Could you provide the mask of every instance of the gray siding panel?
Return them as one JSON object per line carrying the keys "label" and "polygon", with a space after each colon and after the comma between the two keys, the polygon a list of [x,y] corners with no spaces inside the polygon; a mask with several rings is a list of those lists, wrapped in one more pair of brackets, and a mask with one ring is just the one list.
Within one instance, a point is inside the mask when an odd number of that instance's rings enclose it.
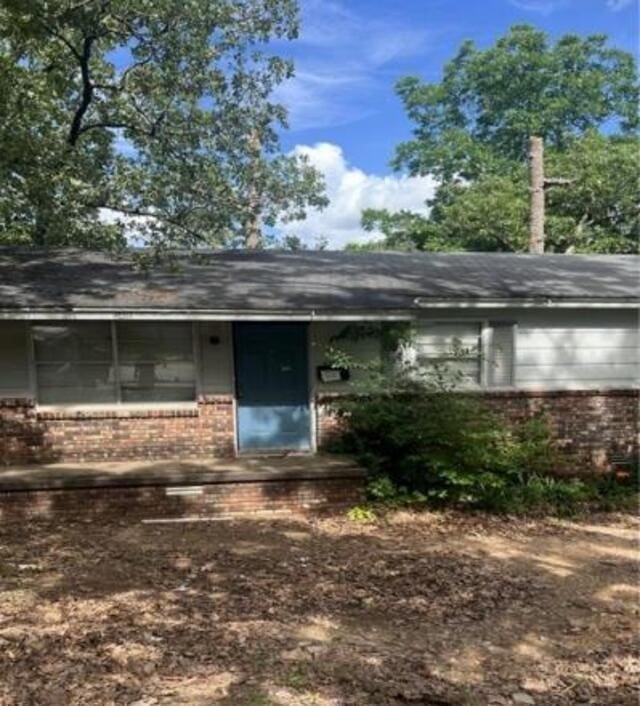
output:
{"label": "gray siding panel", "polygon": [[202,322],[198,325],[199,333],[201,378],[200,379],[200,391],[204,394],[232,394],[234,389],[232,326],[230,322]]}

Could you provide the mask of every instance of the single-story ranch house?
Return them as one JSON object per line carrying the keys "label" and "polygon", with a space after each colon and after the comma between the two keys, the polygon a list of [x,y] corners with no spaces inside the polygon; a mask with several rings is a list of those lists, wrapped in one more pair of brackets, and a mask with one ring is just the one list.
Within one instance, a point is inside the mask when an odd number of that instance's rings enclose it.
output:
{"label": "single-story ranch house", "polygon": [[[417,361],[442,357],[456,339],[471,351],[461,363],[470,385],[508,419],[546,411],[558,444],[573,456],[575,471],[602,468],[637,451],[638,441],[638,307],[640,256],[603,256],[292,251],[219,251],[186,260],[177,268],[140,271],[127,258],[74,250],[30,251],[0,248],[0,460],[5,466],[38,462],[79,462],[190,459],[292,451],[314,453],[336,426],[326,404],[332,396],[351,391],[352,378],[325,365],[327,345],[353,323],[404,321],[414,326]],[[382,355],[381,339],[371,336],[343,342],[355,356],[371,360]]]}

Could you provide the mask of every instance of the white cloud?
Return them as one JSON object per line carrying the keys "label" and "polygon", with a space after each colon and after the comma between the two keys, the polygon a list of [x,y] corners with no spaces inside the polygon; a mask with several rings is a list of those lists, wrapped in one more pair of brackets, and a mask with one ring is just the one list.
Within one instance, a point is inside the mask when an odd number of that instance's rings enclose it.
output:
{"label": "white cloud", "polygon": [[296,129],[321,128],[353,122],[371,114],[374,92],[389,92],[392,78],[384,73],[392,62],[417,54],[429,48],[433,31],[424,27],[415,27],[392,16],[374,16],[370,14],[357,14],[348,5],[332,0],[303,0],[301,8],[302,12],[301,33],[294,46],[295,76],[276,89],[275,98],[289,110],[291,128]]}
{"label": "white cloud", "polygon": [[357,99],[358,92],[363,90],[369,82],[368,77],[360,72],[345,72],[338,76],[329,70],[317,69],[313,71],[298,71],[295,77],[278,87],[275,93],[275,99],[287,108],[290,126],[294,129],[324,128],[353,122],[371,114],[372,110],[365,102]]}
{"label": "white cloud", "polygon": [[322,211],[311,210],[305,221],[282,224],[278,230],[285,234],[298,235],[304,242],[311,243],[318,238],[327,238],[331,249],[339,248],[350,242],[372,239],[381,234],[364,232],[360,225],[361,213],[366,208],[385,208],[393,211],[402,209],[427,213],[425,201],[433,196],[436,184],[432,177],[384,176],[369,174],[347,162],[340,146],[325,141],[312,146],[299,145],[292,151],[297,154],[306,155],[310,161],[325,177],[330,205]]}
{"label": "white cloud", "polygon": [[607,7],[615,12],[620,11],[626,8],[636,4],[636,0],[607,0]]}
{"label": "white cloud", "polygon": [[522,10],[533,12],[543,15],[548,15],[563,6],[566,5],[568,0],[509,0],[510,4]]}

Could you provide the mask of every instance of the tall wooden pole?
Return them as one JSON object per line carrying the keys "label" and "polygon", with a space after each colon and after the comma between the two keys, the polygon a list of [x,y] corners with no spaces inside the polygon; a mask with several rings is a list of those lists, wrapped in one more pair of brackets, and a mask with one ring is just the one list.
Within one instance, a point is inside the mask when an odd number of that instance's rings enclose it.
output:
{"label": "tall wooden pole", "polygon": [[245,246],[249,249],[259,249],[262,245],[262,237],[260,211],[260,194],[257,182],[258,175],[257,170],[260,155],[261,145],[260,137],[257,131],[253,131],[249,138],[249,145],[252,156],[252,164],[253,172],[250,176],[250,182],[248,196],[248,208],[249,214],[245,226]]}
{"label": "tall wooden pole", "polygon": [[538,136],[531,136],[529,142],[530,180],[530,216],[529,239],[529,253],[544,254],[545,242],[545,188],[544,165],[544,154],[543,139]]}

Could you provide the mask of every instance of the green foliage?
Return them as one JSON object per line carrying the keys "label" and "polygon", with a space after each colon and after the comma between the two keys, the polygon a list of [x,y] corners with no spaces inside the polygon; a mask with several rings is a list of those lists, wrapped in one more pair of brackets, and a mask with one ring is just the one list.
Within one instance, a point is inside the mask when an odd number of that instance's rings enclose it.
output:
{"label": "green foliage", "polygon": [[[638,92],[636,63],[632,55],[608,46],[605,36],[579,37],[567,34],[552,45],[544,33],[529,26],[515,26],[491,48],[481,51],[468,41],[445,67],[441,83],[426,84],[413,77],[402,79],[396,87],[415,130],[413,139],[398,146],[393,166],[414,175],[433,174],[441,180],[428,217],[410,212],[364,211],[362,221],[365,229],[383,232],[385,239],[359,248],[440,250],[523,251],[527,249],[529,200],[526,154],[529,135],[541,135],[546,142],[546,175],[573,179],[571,186],[548,189],[547,250],[562,252],[636,252],[639,235],[637,192],[639,175],[637,126]],[[604,125],[620,132],[607,137],[597,132]]]}
{"label": "green foliage", "polygon": [[347,517],[350,521],[358,523],[371,523],[376,521],[377,517],[376,513],[371,507],[364,505],[358,505],[351,508],[347,511]]}
{"label": "green foliage", "polygon": [[[562,478],[553,473],[564,464],[553,444],[548,423],[544,415],[538,415],[517,423],[505,423],[480,396],[464,387],[457,363],[465,358],[468,351],[455,342],[444,362],[415,363],[401,355],[403,342],[407,342],[405,330],[400,326],[394,334],[401,353],[377,365],[361,365],[337,346],[333,349],[340,363],[364,371],[363,375],[351,386],[351,395],[338,398],[333,402],[333,410],[345,423],[346,432],[334,441],[331,450],[350,454],[368,469],[367,498],[370,504],[353,508],[348,516],[355,521],[373,521],[379,509],[449,505],[500,512],[518,513],[534,511],[558,514],[572,514],[584,505],[599,509],[628,509],[638,502],[638,462],[629,462],[636,475],[628,470],[595,479]],[[335,338],[338,343],[367,335],[368,326],[346,327]]]}
{"label": "green foliage", "polygon": [[[0,242],[33,245],[70,245],[117,248],[126,245],[127,226],[135,231],[138,243],[162,248],[221,244],[242,236],[246,224],[258,212],[267,226],[279,219],[303,218],[306,206],[325,204],[319,174],[303,159],[280,154],[277,131],[287,122],[283,108],[270,99],[273,89],[292,74],[292,64],[268,51],[270,39],[294,39],[298,26],[296,0],[186,0],[111,0],[107,2],[5,0],[0,13]],[[111,216],[108,222],[98,217],[102,212]]]}
{"label": "green foliage", "polygon": [[480,50],[470,41],[464,42],[456,55],[444,68],[443,79],[439,84],[424,84],[416,77],[407,77],[398,82],[397,89],[409,117],[415,125],[414,139],[398,146],[394,164],[414,174],[432,173],[446,181],[456,178],[475,179],[484,174],[502,172],[505,165],[526,159],[529,135],[541,135],[549,147],[562,150],[575,137],[610,122],[616,123],[622,131],[628,132],[638,127],[638,92],[635,60],[631,54],[608,46],[605,35],[588,36],[565,35],[552,44],[547,34],[528,25],[515,25],[489,49]]}
{"label": "green foliage", "polygon": [[630,484],[622,483],[612,475],[597,479],[562,478],[537,475],[532,475],[525,483],[513,487],[509,493],[489,498],[487,509],[515,514],[534,511],[540,513],[564,516],[577,514],[581,509],[605,511],[638,511],[638,489]]}
{"label": "green foliage", "polygon": [[353,509],[353,520],[370,521],[378,507],[390,508],[452,505],[504,513],[539,512],[570,516],[583,507],[604,510],[632,510],[638,506],[638,480],[631,476],[623,482],[611,475],[596,479],[563,478],[552,475],[558,459],[553,449],[546,420],[539,416],[508,428],[477,398],[461,393],[440,391],[412,383],[412,395],[385,394],[358,396],[336,403],[338,412],[348,420],[348,431],[336,450],[353,454],[370,472],[367,488],[367,496],[372,505]]}
{"label": "green foliage", "polygon": [[479,507],[486,507],[496,498],[508,493],[511,487],[525,483],[534,474],[552,471],[554,458],[544,420],[538,418],[509,429],[495,417],[478,398],[468,395],[421,388],[420,383],[413,383],[414,389],[411,394],[375,394],[355,397],[338,403],[338,412],[348,420],[348,431],[343,441],[344,450],[352,454],[371,471],[374,477],[369,489],[371,499],[386,502],[392,499],[402,503],[425,500]]}

